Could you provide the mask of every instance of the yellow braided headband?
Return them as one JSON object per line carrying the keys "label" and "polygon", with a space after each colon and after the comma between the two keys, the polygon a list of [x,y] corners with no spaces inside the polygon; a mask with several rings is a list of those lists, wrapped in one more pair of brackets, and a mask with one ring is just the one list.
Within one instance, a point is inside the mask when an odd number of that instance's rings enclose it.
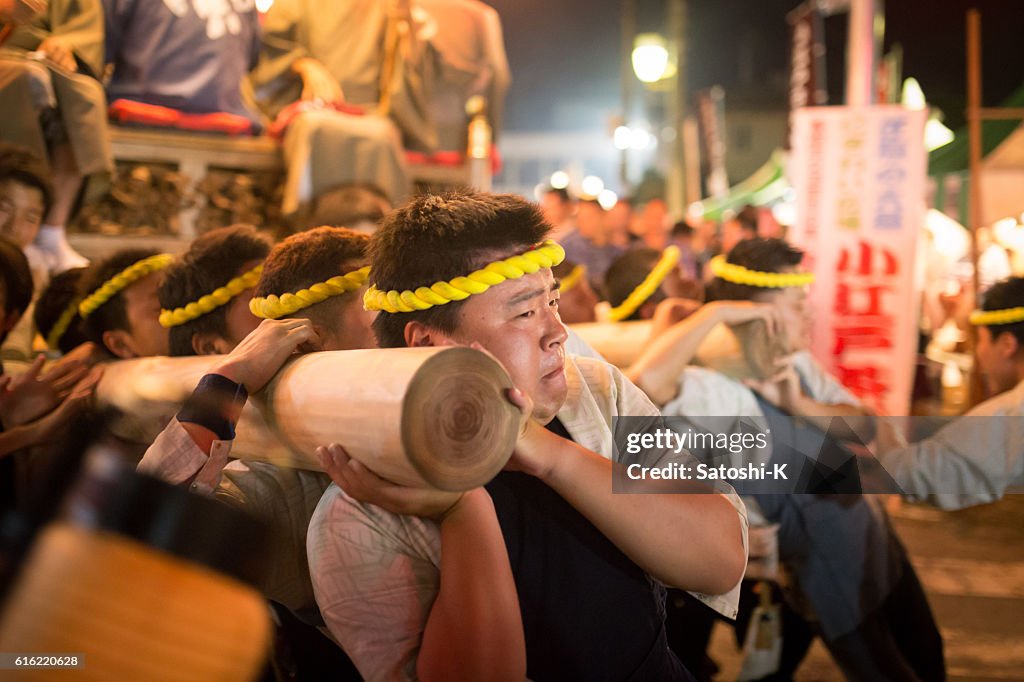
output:
{"label": "yellow braided headband", "polygon": [[250,310],[255,316],[265,319],[277,319],[290,316],[298,311],[321,302],[329,298],[356,290],[363,286],[369,277],[370,266],[366,266],[358,270],[342,275],[333,277],[323,282],[317,283],[294,293],[285,293],[280,296],[254,297],[249,304]]}
{"label": "yellow braided headband", "polygon": [[382,292],[372,285],[364,297],[364,308],[369,311],[384,311],[390,313],[407,313],[466,299],[471,295],[483,293],[493,286],[534,273],[541,269],[556,266],[564,260],[565,253],[561,246],[550,239],[537,247],[525,253],[494,262],[466,276],[454,278],[447,282],[437,282],[429,287],[422,286],[414,290]]}
{"label": "yellow braided headband", "polygon": [[1019,322],[1024,322],[1024,306],[992,311],[975,310],[970,316],[969,320],[972,325],[981,326],[991,326],[1013,324]]}
{"label": "yellow braided headband", "polygon": [[726,262],[725,256],[719,255],[712,259],[709,264],[713,274],[723,280],[737,284],[766,288],[778,288],[799,287],[809,285],[815,281],[815,275],[810,272],[784,273],[773,273],[750,270],[744,267]]}
{"label": "yellow braided headband", "polygon": [[574,287],[582,280],[586,273],[586,267],[582,264],[574,267],[569,274],[560,280],[559,290],[563,293],[569,291]]}
{"label": "yellow braided headband", "polygon": [[224,305],[244,291],[255,286],[263,269],[261,264],[243,274],[232,279],[223,286],[216,289],[211,293],[201,297],[196,301],[172,310],[162,309],[159,318],[159,323],[164,327],[168,328],[181,325],[207,314]]}
{"label": "yellow braided headband", "polygon": [[94,312],[115,295],[133,283],[155,272],[162,270],[171,264],[175,258],[170,254],[158,254],[139,261],[130,266],[108,280],[96,290],[80,302],[78,309],[80,316],[84,319]]}
{"label": "yellow braided headband", "polygon": [[608,317],[611,321],[616,322],[629,318],[644,302],[652,296],[680,259],[681,255],[680,249],[675,246],[670,246],[665,249],[656,265],[647,276],[629,295],[619,306],[610,309]]}
{"label": "yellow braided headband", "polygon": [[75,316],[79,313],[79,305],[82,299],[74,299],[62,313],[50,331],[46,338],[47,346],[52,350],[58,350],[60,340],[66,332]]}

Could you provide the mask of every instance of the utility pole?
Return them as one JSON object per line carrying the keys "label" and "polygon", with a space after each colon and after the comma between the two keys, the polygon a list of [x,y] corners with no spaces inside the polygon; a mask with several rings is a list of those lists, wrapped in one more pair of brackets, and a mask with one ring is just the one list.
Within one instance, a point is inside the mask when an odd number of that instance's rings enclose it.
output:
{"label": "utility pole", "polygon": [[850,106],[866,106],[876,102],[876,94],[875,81],[884,33],[883,0],[850,0],[848,31],[846,96],[846,104]]}
{"label": "utility pole", "polygon": [[667,25],[670,43],[674,48],[677,60],[677,71],[673,79],[669,94],[667,125],[676,132],[669,141],[660,140],[661,144],[667,142],[669,164],[666,181],[666,200],[670,214],[677,218],[684,215],[687,201],[691,199],[691,193],[700,189],[687,187],[684,135],[684,122],[686,114],[687,96],[686,65],[686,41],[687,0],[668,0]]}
{"label": "utility pole", "polygon": [[[635,79],[631,62],[631,58],[636,32],[637,10],[637,0],[623,0],[623,5],[621,23],[621,50],[620,63],[622,120],[620,124],[628,127],[632,110]],[[620,176],[621,186],[625,192],[630,185],[629,178],[629,154],[628,145],[624,145],[620,152]]]}

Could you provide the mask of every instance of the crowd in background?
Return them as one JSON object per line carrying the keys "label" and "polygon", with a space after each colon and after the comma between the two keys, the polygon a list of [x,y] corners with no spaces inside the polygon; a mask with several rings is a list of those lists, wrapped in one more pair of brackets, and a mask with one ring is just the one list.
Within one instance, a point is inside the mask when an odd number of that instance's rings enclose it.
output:
{"label": "crowd in background", "polygon": [[[721,221],[673,222],[660,198],[636,205],[626,197],[607,210],[594,198],[550,187],[536,205],[518,197],[480,193],[411,194],[403,149],[435,150],[462,146],[463,110],[424,108],[423,97],[440,82],[453,102],[487,91],[496,120],[507,75],[492,15],[466,1],[464,18],[476,31],[435,21],[432,40],[398,32],[384,3],[318,3],[278,0],[260,29],[253,3],[64,1],[33,8],[23,1],[0,3],[5,29],[0,50],[0,328],[5,362],[0,381],[0,498],[5,514],[24,509],[56,444],[92,400],[108,363],[147,357],[217,356],[214,366],[156,440],[125,455],[140,471],[255,514],[270,523],[261,590],[276,616],[272,675],[278,678],[710,679],[715,671],[705,652],[712,623],[723,618],[734,623],[741,645],[753,627],[756,606],[770,596],[782,605],[783,646],[773,679],[789,679],[818,636],[849,679],[944,680],[942,638],[920,583],[879,497],[864,493],[862,466],[850,442],[887,441],[882,464],[905,494],[949,509],[992,501],[1024,477],[1024,279],[1008,277],[990,287],[977,318],[980,364],[991,396],[974,415],[1018,418],[986,425],[984,453],[963,425],[918,444],[907,444],[810,356],[809,273],[802,271],[803,256],[764,208],[749,207]],[[466,494],[402,489],[351,460],[341,445],[324,443],[317,472],[230,458],[238,412],[294,353],[441,345],[478,343],[505,365],[519,389],[507,397],[524,416],[511,471]],[[275,128],[288,164],[284,203],[295,227],[290,235],[269,235],[258,225],[221,225],[197,237],[177,256],[139,245],[88,263],[67,245],[62,230],[77,207],[95,201],[113,167],[106,135],[110,112],[137,124],[196,126],[212,134]],[[702,490],[704,495],[612,495],[610,486],[614,416],[760,418],[778,435],[766,460],[817,474],[801,495],[765,494],[740,483]],[[403,308],[397,301],[496,263],[507,266],[526,255],[540,265],[467,297]],[[633,360],[615,369],[573,331],[573,324],[650,323]],[[446,48],[468,33],[476,36],[468,66],[460,70]],[[825,445],[814,462],[797,445],[803,437],[825,433]],[[432,0],[402,19],[420,27],[444,2]],[[715,455],[695,451],[679,454],[681,462]],[[338,28],[359,19],[359,31]]]}

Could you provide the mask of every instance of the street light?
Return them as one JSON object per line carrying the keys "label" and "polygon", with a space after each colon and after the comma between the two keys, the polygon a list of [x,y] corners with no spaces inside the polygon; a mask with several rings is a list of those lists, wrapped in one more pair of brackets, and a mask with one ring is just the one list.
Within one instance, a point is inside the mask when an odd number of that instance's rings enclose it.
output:
{"label": "street light", "polygon": [[618,198],[616,193],[609,189],[603,189],[597,196],[597,201],[605,211],[610,210],[617,204]]}
{"label": "street light", "polygon": [[570,180],[568,174],[564,171],[555,171],[550,178],[550,186],[556,189],[564,189],[568,187]]}
{"label": "street light", "polygon": [[625,150],[630,148],[631,134],[630,128],[624,125],[616,127],[613,134],[613,142],[615,147],[620,150]]}
{"label": "street light", "polygon": [[582,180],[581,187],[584,194],[595,197],[601,193],[605,188],[604,182],[598,176],[587,176]]}
{"label": "street light", "polygon": [[655,147],[657,146],[657,138],[646,129],[642,127],[638,127],[619,126],[614,130],[613,137],[613,143],[616,148],[620,150],[643,150]]}
{"label": "street light", "polygon": [[644,33],[637,36],[634,43],[631,59],[634,72],[639,80],[645,83],[654,83],[662,79],[666,74],[669,68],[669,54],[664,37],[655,33]]}

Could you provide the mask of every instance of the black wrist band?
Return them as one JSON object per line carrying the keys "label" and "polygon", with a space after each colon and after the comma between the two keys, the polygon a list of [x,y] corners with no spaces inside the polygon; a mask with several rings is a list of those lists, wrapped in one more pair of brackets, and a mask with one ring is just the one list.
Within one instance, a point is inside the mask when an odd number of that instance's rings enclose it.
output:
{"label": "black wrist band", "polygon": [[203,376],[196,388],[178,413],[177,418],[179,422],[195,423],[208,429],[218,436],[218,440],[231,440],[235,437],[234,420],[246,402],[248,394],[244,386],[234,382],[219,374],[208,374]]}

